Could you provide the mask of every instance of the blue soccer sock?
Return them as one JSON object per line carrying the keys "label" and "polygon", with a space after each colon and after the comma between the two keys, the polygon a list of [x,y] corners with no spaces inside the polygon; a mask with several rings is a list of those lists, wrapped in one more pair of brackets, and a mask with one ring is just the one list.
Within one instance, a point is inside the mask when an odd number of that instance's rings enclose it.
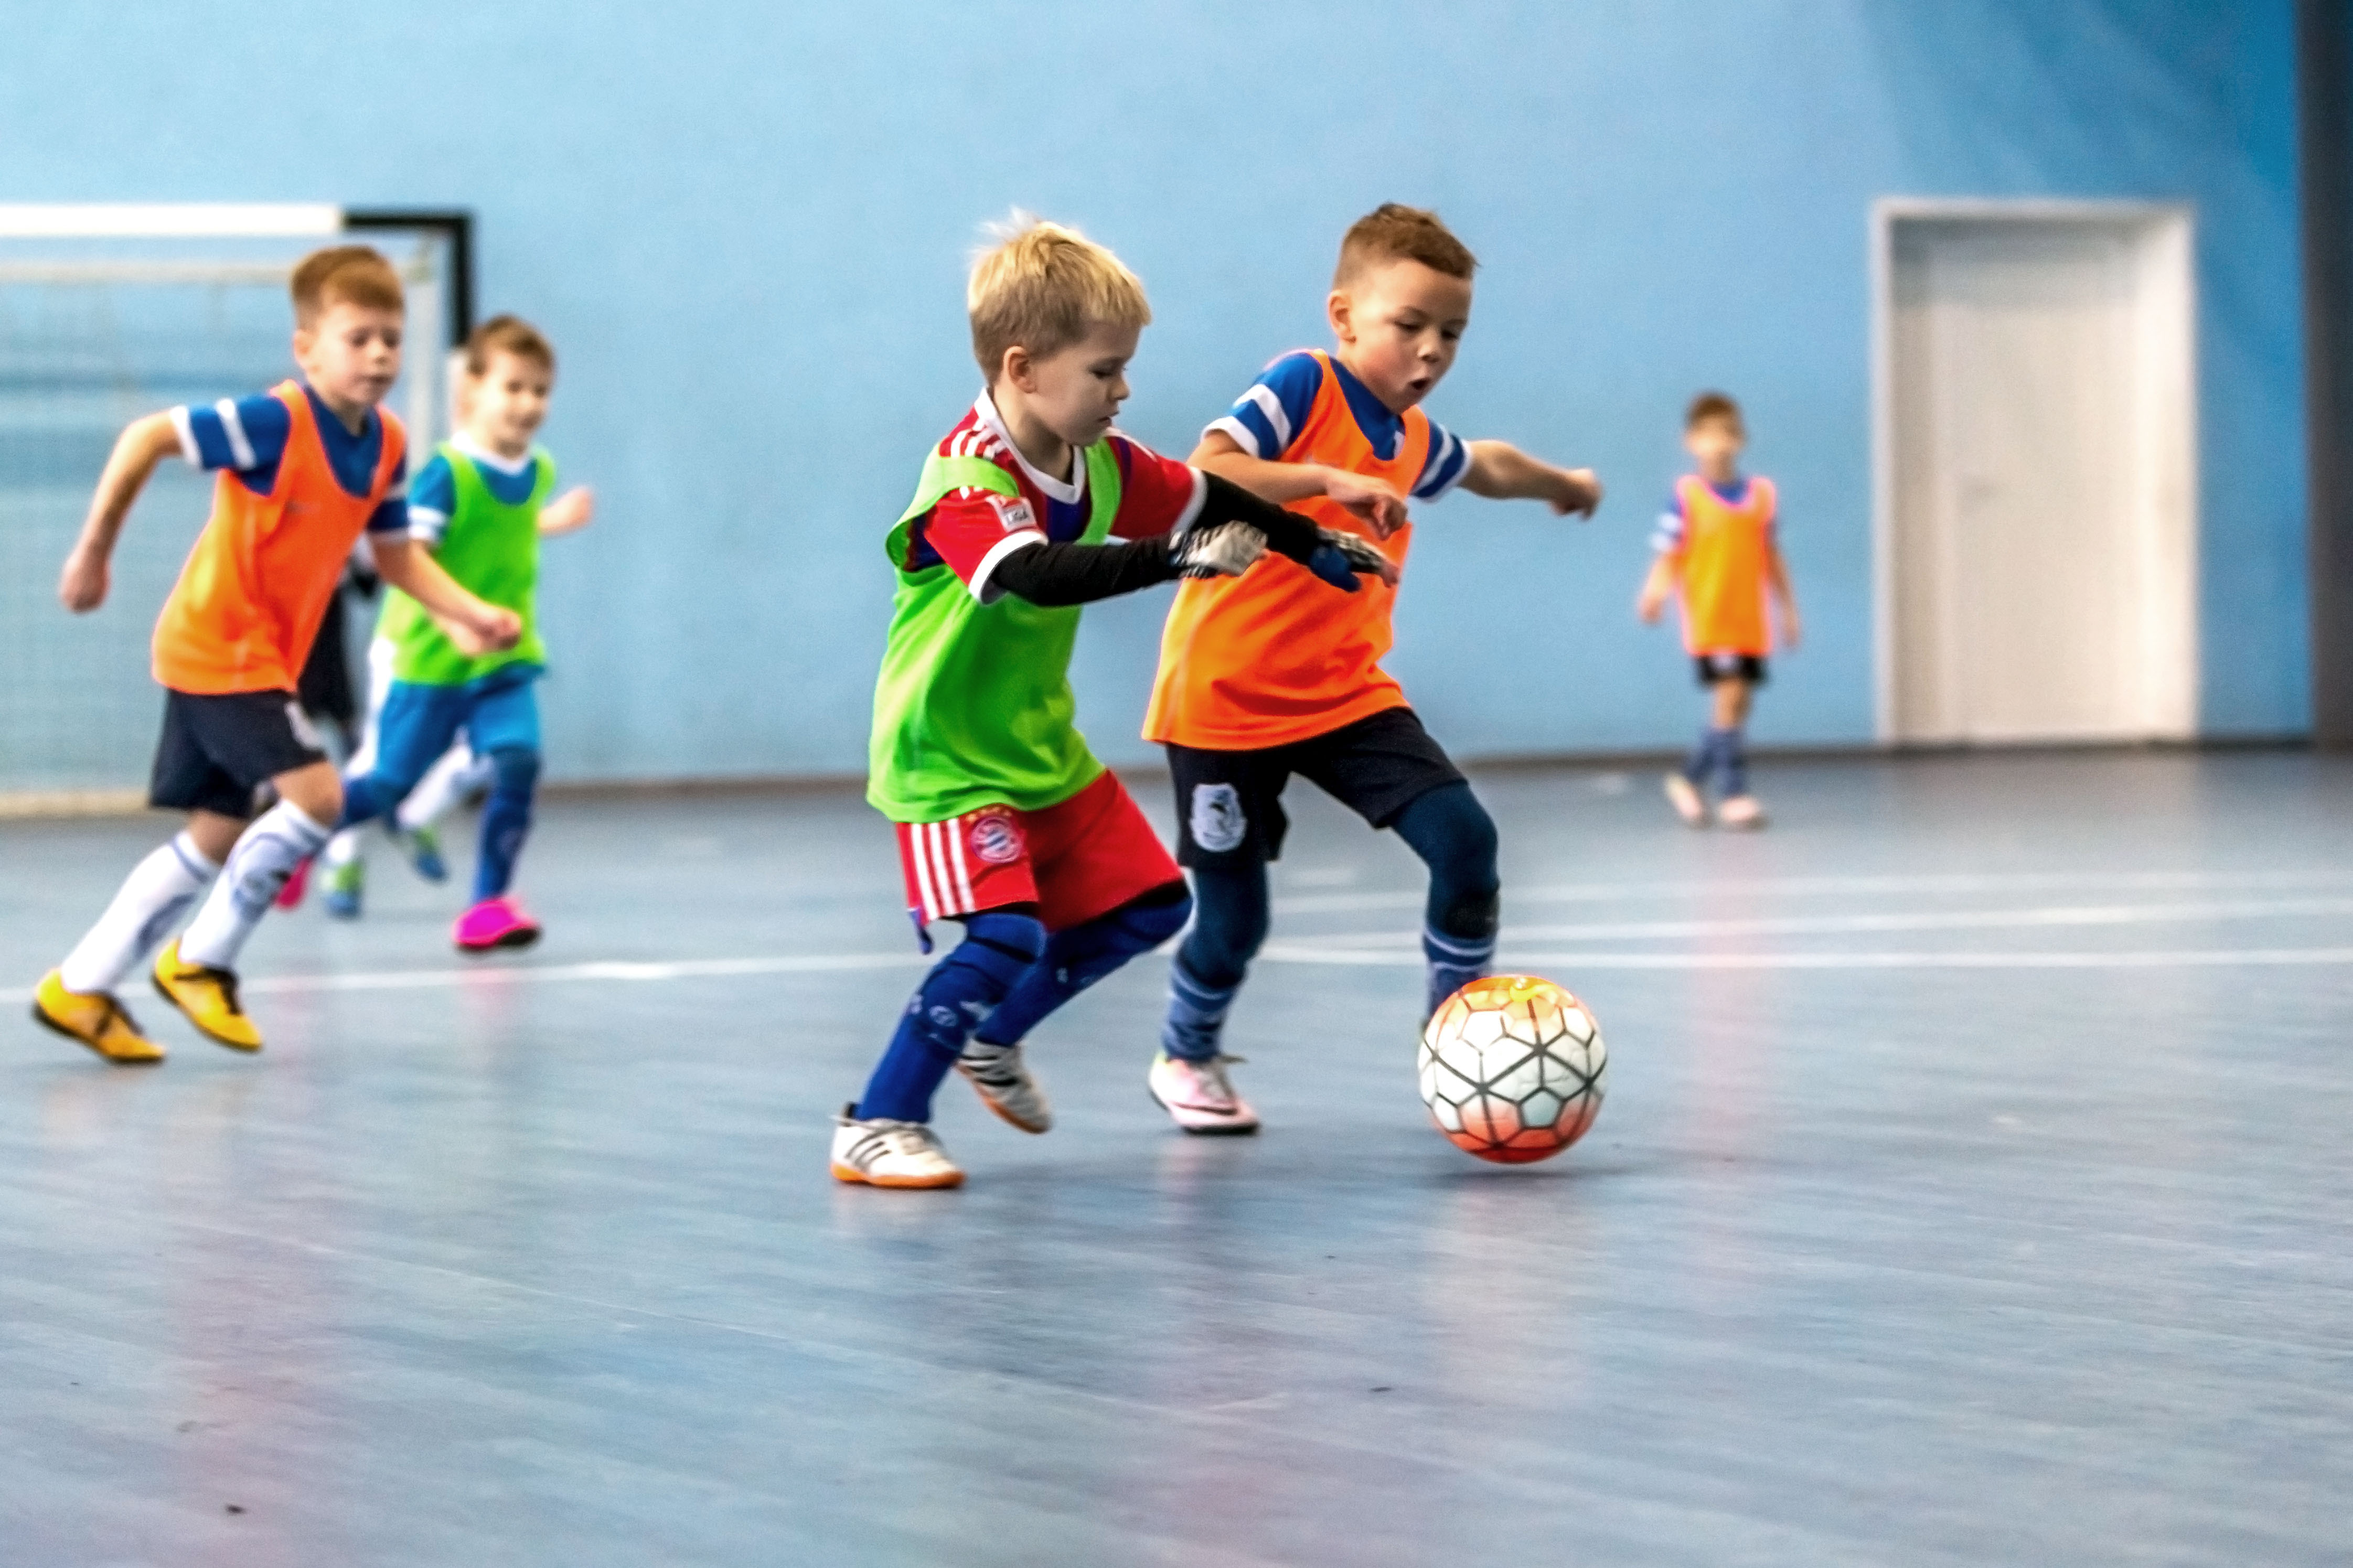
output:
{"label": "blue soccer sock", "polygon": [[1704,790],[1717,765],[1719,731],[1711,726],[1703,728],[1698,740],[1682,769],[1683,777],[1695,787]]}
{"label": "blue soccer sock", "polygon": [[930,1121],[934,1093],[955,1064],[973,1029],[991,1014],[1045,950],[1047,941],[1043,924],[1028,915],[991,912],[965,918],[965,940],[932,969],[913,994],[854,1112],[861,1120],[884,1119],[922,1122]]}
{"label": "blue soccer sock", "polygon": [[1162,1036],[1162,1048],[1172,1058],[1205,1062],[1219,1055],[1222,1024],[1247,974],[1249,963],[1266,937],[1270,916],[1266,873],[1262,862],[1250,861],[1240,867],[1194,868],[1194,924],[1171,966],[1169,1003]]}
{"label": "blue soccer sock", "polygon": [[1018,1045],[1037,1025],[1087,987],[1112,973],[1134,957],[1155,948],[1183,928],[1193,908],[1189,892],[1181,881],[1145,894],[1111,912],[1050,937],[1040,958],[1025,972],[974,1035],[975,1040],[992,1045]]}
{"label": "blue soccer sock", "polygon": [[482,814],[473,897],[476,903],[502,896],[512,884],[515,864],[531,826],[535,786],[540,769],[540,753],[534,749],[507,746],[490,752],[495,781]]}
{"label": "blue soccer sock", "polygon": [[1464,985],[1491,973],[1498,940],[1492,931],[1483,938],[1469,939],[1452,937],[1426,926],[1422,935],[1422,947],[1427,963],[1424,1018],[1435,1013],[1447,999]]}
{"label": "blue soccer sock", "polygon": [[1744,727],[1736,726],[1717,731],[1717,751],[1723,780],[1723,794],[1727,798],[1735,798],[1747,795],[1749,791]]}
{"label": "blue soccer sock", "polygon": [[1467,784],[1457,782],[1428,792],[1410,802],[1390,825],[1425,863],[1431,874],[1422,943],[1427,962],[1425,1017],[1463,984],[1490,972],[1496,946],[1499,914],[1498,839],[1494,825]]}

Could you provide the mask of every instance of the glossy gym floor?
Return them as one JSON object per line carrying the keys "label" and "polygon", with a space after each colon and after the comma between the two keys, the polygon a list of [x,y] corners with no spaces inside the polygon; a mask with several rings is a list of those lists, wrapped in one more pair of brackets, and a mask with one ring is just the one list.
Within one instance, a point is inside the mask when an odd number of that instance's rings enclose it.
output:
{"label": "glossy gym floor", "polygon": [[827,1132],[918,972],[886,826],[848,793],[550,803],[523,874],[550,940],[523,957],[467,965],[445,946],[456,892],[419,883],[380,840],[364,921],[276,916],[250,948],[248,999],[270,1046],[250,1061],[203,1043],[150,994],[126,998],[174,1053],[160,1070],[111,1069],[24,1020],[28,989],[165,826],[161,820],[0,823],[0,1563],[31,1565],[691,1564],[1124,1565],[2344,1563],[2353,1552],[2353,763],[2287,752],[2057,754],[1766,766],[1772,830],[1747,837],[1682,830],[1645,775],[1567,768],[1480,773],[1505,841],[1506,963],[1552,975],[1590,1002],[1611,1045],[1609,1099],[1591,1136],[1546,1165],[1486,1167],[1439,1139],[1413,1092],[1418,866],[1300,784],[1274,938],[1232,1027],[1267,1131],[1254,1141],[1187,1141],[1144,1095],[1165,960],[1145,959],[1049,1024],[1032,1046],[1062,1124],[1034,1140],[997,1124],[952,1079],[940,1123],[971,1183],[939,1195],[839,1189],[826,1173]]}

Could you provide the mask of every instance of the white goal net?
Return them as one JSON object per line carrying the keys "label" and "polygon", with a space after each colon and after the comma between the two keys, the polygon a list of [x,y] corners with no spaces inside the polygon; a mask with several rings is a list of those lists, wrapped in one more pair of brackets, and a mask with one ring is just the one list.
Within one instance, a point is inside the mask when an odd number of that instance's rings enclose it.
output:
{"label": "white goal net", "polygon": [[264,390],[293,374],[287,278],[301,255],[327,243],[374,243],[403,271],[410,306],[404,375],[386,402],[406,420],[417,447],[447,432],[451,329],[462,323],[463,226],[422,216],[414,228],[319,206],[0,206],[0,814],[134,806],[142,797],[162,705],[149,674],[149,636],[164,598],[208,514],[213,479],[173,459],[161,467],[123,530],[107,605],[90,616],[69,616],[56,599],[58,577],[116,436],[132,418],[180,404],[205,405]]}

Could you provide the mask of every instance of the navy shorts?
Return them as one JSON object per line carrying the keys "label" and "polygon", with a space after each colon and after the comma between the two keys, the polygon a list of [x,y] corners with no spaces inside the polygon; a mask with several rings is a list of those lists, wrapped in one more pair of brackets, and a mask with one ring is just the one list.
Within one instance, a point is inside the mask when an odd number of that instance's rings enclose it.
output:
{"label": "navy shorts", "polygon": [[164,717],[152,774],[150,804],[160,808],[205,811],[239,819],[251,817],[256,787],[275,776],[327,760],[320,739],[292,691],[281,690],[206,695],[167,689]]}
{"label": "navy shorts", "polygon": [[1178,863],[1185,866],[1227,867],[1277,859],[1288,825],[1280,796],[1293,773],[1304,776],[1376,827],[1387,828],[1414,800],[1436,788],[1467,781],[1409,707],[1384,710],[1321,736],[1264,750],[1222,751],[1168,744],[1179,828]]}
{"label": "navy shorts", "polygon": [[1752,686],[1761,686],[1768,679],[1767,661],[1761,656],[1735,653],[1713,653],[1694,656],[1699,683],[1704,686],[1711,686],[1728,679],[1741,679]]}

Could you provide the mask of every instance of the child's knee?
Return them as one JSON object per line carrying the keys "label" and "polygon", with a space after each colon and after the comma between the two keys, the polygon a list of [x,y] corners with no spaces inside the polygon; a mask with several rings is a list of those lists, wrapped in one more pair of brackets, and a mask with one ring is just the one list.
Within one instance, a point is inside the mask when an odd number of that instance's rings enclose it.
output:
{"label": "child's knee", "polygon": [[1182,931],[1194,911],[1194,900],[1187,885],[1179,881],[1143,896],[1127,905],[1124,922],[1139,945],[1137,951],[1148,951]]}
{"label": "child's knee", "polygon": [[534,791],[541,770],[541,752],[534,747],[501,747],[489,753],[493,773],[493,793],[512,796],[528,796]]}

